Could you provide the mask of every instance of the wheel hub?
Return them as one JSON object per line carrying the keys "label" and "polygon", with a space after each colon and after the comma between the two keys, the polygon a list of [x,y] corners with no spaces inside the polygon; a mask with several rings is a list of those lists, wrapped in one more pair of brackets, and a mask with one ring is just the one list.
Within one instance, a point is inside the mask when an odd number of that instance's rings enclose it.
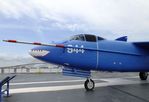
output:
{"label": "wheel hub", "polygon": [[93,84],[90,80],[88,83],[88,88],[91,89],[93,88]]}

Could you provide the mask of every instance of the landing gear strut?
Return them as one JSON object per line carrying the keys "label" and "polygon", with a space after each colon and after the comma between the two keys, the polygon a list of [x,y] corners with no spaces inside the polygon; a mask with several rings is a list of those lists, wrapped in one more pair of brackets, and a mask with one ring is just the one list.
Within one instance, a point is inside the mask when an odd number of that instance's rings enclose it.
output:
{"label": "landing gear strut", "polygon": [[92,91],[95,87],[95,83],[92,79],[89,78],[85,81],[84,86],[87,91]]}
{"label": "landing gear strut", "polygon": [[146,72],[140,72],[139,75],[141,80],[147,80],[148,76],[148,73]]}

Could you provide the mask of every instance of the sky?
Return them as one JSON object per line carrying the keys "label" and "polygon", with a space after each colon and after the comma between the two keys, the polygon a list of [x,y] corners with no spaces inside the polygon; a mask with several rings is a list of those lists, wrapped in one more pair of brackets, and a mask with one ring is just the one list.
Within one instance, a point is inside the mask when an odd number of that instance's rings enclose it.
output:
{"label": "sky", "polygon": [[28,50],[34,47],[30,45],[18,45],[6,43],[2,42],[1,40],[8,39],[14,39],[24,41],[50,43],[54,41],[58,41],[66,39],[73,35],[81,33],[94,34],[103,37],[107,39],[115,39],[121,36],[128,36],[129,41],[149,41],[149,1],[147,0],[0,0],[0,58],[2,59],[25,58],[31,57],[28,54]]}

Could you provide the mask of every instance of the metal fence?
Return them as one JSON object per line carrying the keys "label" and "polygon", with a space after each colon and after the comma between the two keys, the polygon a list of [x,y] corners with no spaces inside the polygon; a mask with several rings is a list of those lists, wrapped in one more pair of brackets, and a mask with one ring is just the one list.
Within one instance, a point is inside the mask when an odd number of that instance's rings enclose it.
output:
{"label": "metal fence", "polygon": [[0,68],[0,72],[1,74],[8,73],[55,73],[62,72],[61,68]]}

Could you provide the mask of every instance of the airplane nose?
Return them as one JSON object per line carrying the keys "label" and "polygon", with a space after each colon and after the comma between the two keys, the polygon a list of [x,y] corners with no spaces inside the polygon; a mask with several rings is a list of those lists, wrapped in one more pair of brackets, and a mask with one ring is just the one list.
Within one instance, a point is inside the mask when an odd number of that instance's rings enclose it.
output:
{"label": "airplane nose", "polygon": [[45,56],[50,53],[50,51],[41,49],[31,49],[29,52],[30,55],[34,57],[41,57]]}

